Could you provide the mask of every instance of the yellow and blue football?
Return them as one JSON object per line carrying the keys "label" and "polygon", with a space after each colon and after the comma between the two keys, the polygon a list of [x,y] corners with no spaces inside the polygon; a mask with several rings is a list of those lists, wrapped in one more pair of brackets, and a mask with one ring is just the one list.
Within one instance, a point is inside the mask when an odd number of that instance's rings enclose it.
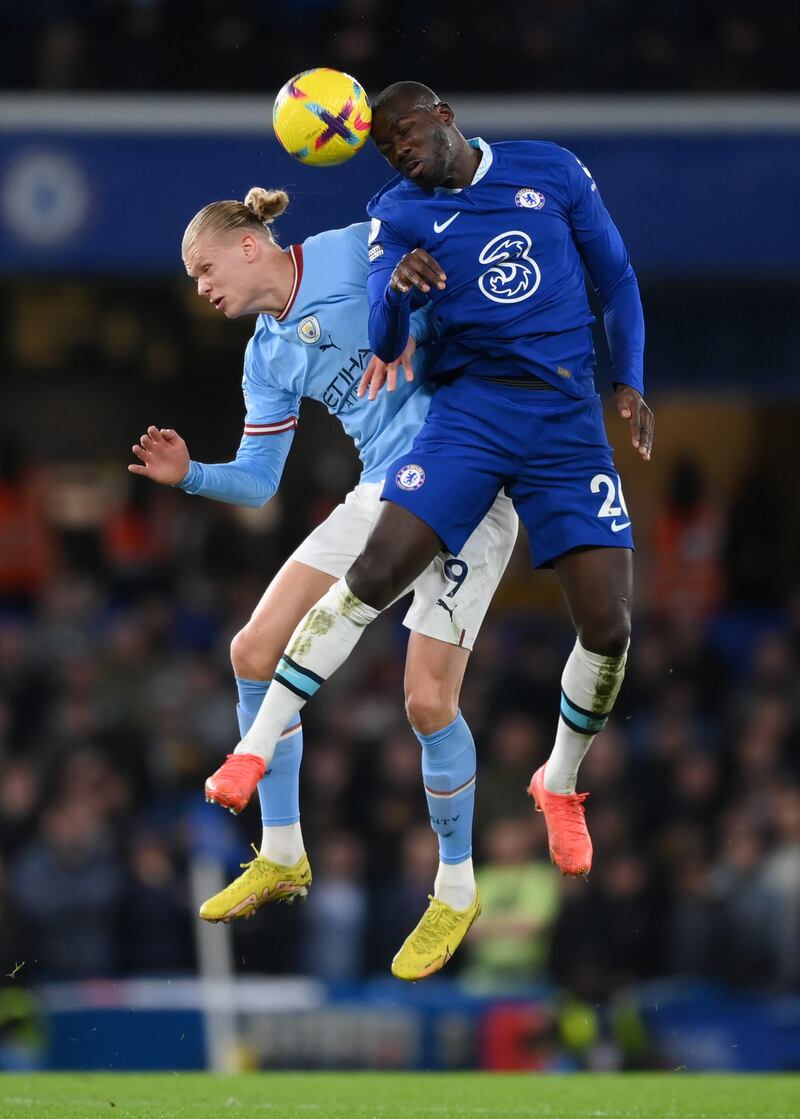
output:
{"label": "yellow and blue football", "polygon": [[331,68],[317,68],[304,71],[288,81],[277,94],[273,111],[273,127],[278,140],[287,153],[304,163],[315,166],[333,166],[347,161],[363,147],[369,135],[372,114],[368,99],[362,86],[348,74]]}

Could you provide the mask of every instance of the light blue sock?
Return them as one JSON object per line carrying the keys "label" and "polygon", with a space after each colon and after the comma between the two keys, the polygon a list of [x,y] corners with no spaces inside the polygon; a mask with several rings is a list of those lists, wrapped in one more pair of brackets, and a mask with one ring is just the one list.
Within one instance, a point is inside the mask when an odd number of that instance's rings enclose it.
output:
{"label": "light blue sock", "polygon": [[[299,776],[303,750],[303,738],[301,721],[298,715],[291,729],[292,733],[280,739],[266,775],[258,784],[258,792],[261,808],[262,822],[265,827],[284,826],[299,822]],[[249,680],[235,677],[239,698],[237,713],[241,736],[245,735],[251,726],[269,687],[269,682]]]}
{"label": "light blue sock", "polygon": [[459,864],[472,856],[472,828],[475,792],[476,766],[476,752],[473,737],[460,711],[455,721],[431,735],[416,734],[422,746],[422,771],[431,824],[438,837],[440,861],[445,864]]}

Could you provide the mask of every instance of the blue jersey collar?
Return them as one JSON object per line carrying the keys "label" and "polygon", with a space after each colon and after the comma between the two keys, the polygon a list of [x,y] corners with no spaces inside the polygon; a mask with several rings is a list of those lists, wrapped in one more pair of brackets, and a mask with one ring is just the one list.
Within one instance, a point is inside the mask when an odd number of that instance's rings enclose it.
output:
{"label": "blue jersey collar", "polygon": [[[481,151],[481,159],[470,185],[475,185],[485,176],[492,164],[493,160],[493,154],[490,146],[479,136],[468,141],[470,146]],[[436,187],[433,192],[439,194],[451,194],[460,193],[463,188],[455,188]]]}

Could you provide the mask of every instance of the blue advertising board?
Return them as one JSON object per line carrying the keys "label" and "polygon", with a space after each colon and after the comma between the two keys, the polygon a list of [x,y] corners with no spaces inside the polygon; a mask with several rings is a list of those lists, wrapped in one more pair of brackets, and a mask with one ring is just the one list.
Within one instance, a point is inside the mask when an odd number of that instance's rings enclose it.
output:
{"label": "blue advertising board", "polygon": [[[168,128],[154,110],[152,127],[148,127],[146,106],[120,127],[113,117],[85,128],[78,119],[48,123],[47,115],[0,118],[0,274],[25,272],[122,274],[171,273],[180,269],[180,237],[189,219],[202,205],[219,198],[242,198],[250,185],[279,186],[291,192],[292,207],[279,224],[284,243],[363,219],[365,202],[389,176],[389,169],[371,145],[343,167],[310,169],[287,157],[272,136],[265,107],[261,127],[237,125],[236,113],[225,127],[193,117],[183,126],[178,118]],[[730,127],[674,128],[635,123],[625,128],[580,127],[580,118],[531,120],[522,130],[517,113],[483,114],[462,120],[465,133],[481,132],[488,140],[529,137],[553,139],[572,149],[590,166],[610,209],[623,232],[638,271],[660,277],[729,275],[782,277],[800,274],[800,211],[796,203],[800,169],[800,127]]]}

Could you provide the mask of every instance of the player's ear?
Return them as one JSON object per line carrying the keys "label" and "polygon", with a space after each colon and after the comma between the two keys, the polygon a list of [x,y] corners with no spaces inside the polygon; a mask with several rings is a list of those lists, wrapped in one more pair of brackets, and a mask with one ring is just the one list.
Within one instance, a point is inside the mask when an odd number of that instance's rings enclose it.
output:
{"label": "player's ear", "polygon": [[448,126],[452,123],[455,118],[455,114],[447,102],[439,102],[435,107],[434,112],[442,123]]}
{"label": "player's ear", "polygon": [[243,233],[240,239],[240,247],[243,254],[248,263],[256,259],[259,253],[259,248],[258,239],[250,233]]}

